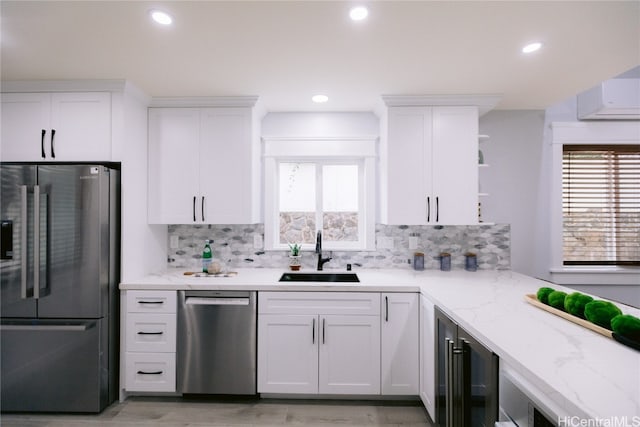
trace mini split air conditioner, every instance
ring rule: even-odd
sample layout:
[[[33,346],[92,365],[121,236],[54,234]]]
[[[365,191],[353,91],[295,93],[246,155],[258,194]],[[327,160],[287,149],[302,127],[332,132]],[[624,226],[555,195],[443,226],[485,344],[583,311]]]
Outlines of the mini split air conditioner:
[[[640,120],[640,79],[632,78],[622,78],[618,79],[610,79],[578,95],[577,100],[578,114],[578,118],[582,120]]]

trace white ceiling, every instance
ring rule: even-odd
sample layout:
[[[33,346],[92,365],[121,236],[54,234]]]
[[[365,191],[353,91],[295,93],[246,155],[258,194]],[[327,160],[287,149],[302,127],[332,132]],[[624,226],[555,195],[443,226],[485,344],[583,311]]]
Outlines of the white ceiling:
[[[1,24],[1,80],[50,79],[128,79],[152,96],[258,95],[268,111],[372,111],[382,94],[501,94],[499,109],[542,109],[640,64],[640,1],[358,1],[89,1],[4,1],[0,2]],[[162,28],[147,19],[151,8],[161,8],[173,14],[176,23],[170,28]],[[367,21],[355,23],[348,19],[348,8],[357,3],[367,3],[370,12]],[[536,39],[545,43],[542,50],[527,57],[520,52],[522,45]],[[309,98],[319,92],[331,97],[327,104],[314,105]]]

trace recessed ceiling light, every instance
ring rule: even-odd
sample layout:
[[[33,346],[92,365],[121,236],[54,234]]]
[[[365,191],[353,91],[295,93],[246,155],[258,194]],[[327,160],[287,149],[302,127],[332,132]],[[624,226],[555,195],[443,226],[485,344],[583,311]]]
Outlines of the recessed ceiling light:
[[[324,103],[328,101],[328,96],[320,94],[316,95],[315,94],[312,98],[312,101],[316,103]]]
[[[350,10],[349,15],[352,20],[357,21],[364,20],[368,15],[368,10],[366,7],[362,6],[356,6],[358,7],[354,7]]]
[[[522,52],[525,53],[530,53],[534,52],[538,50],[542,47],[542,43],[538,42],[534,42],[526,45],[522,48]]]
[[[158,10],[152,10],[150,13],[152,19],[156,22],[162,25],[168,25],[172,24],[173,20],[173,19],[168,13]]]

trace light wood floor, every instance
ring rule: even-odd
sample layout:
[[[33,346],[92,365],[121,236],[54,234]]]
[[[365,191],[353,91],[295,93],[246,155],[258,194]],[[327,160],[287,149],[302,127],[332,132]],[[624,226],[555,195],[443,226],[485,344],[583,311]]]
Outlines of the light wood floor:
[[[431,427],[426,411],[418,402],[389,402],[282,400],[270,399],[237,401],[201,399],[135,397],[127,399],[124,403],[116,403],[106,409],[100,415],[0,414],[0,424],[4,427],[78,427],[82,426],[129,427],[154,426],[163,427],[178,427],[231,426],[235,427],[258,426],[316,426],[320,427],[337,426]]]

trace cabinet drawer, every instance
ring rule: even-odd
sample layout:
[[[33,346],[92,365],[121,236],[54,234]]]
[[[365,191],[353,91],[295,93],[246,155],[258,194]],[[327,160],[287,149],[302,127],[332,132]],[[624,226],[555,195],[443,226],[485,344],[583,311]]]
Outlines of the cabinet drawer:
[[[176,291],[127,291],[126,296],[126,300],[127,312],[132,313],[176,313],[177,303],[177,295]]]
[[[126,336],[126,351],[131,352],[176,352],[176,324],[177,320],[175,314],[141,313],[131,313],[127,315]]]
[[[125,389],[129,391],[164,392],[176,392],[176,386],[175,353],[132,353],[126,352],[126,366]]]
[[[361,315],[380,315],[380,293],[338,292],[258,292],[258,307],[259,313],[268,314],[338,314]]]

